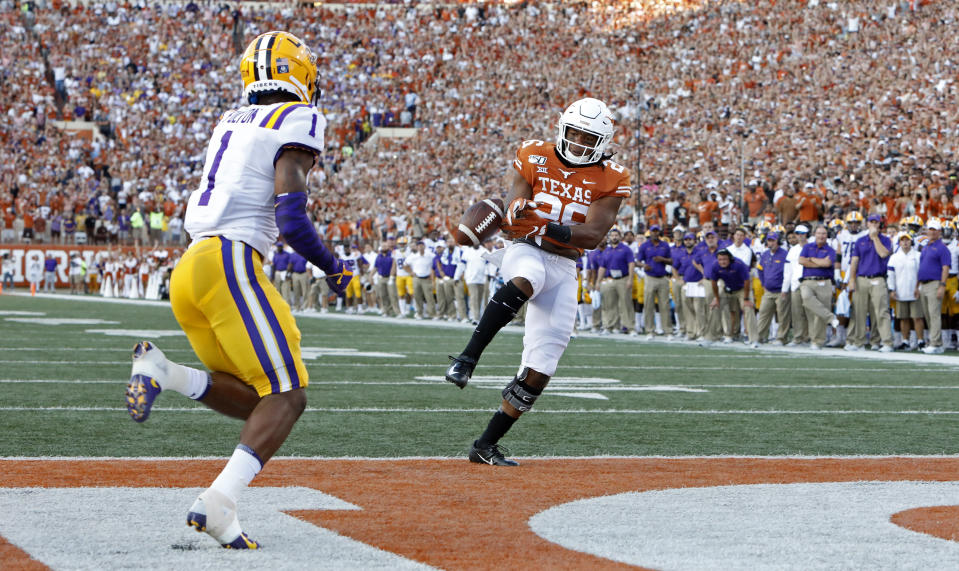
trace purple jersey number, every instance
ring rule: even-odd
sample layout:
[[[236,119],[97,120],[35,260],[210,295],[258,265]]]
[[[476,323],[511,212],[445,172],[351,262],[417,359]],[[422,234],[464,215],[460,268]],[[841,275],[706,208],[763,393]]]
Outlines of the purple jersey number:
[[[221,162],[222,157],[229,143],[233,131],[226,131],[221,139],[219,148],[214,158],[213,164],[208,175],[208,184],[206,189],[201,195],[198,204],[200,206],[205,206],[209,203],[210,197],[215,185],[215,177]]]

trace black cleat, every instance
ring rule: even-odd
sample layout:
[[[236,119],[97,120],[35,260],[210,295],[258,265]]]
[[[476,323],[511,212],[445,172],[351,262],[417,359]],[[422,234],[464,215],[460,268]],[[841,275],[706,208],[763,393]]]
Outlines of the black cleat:
[[[480,445],[478,441],[474,441],[468,457],[471,462],[499,466],[519,466],[518,462],[505,458],[503,452],[509,452],[505,449],[496,444],[492,444],[484,446]]]
[[[461,389],[465,388],[471,377],[476,364],[476,360],[462,355],[458,357],[449,356],[452,362],[447,370],[445,378],[447,381],[452,383]]]

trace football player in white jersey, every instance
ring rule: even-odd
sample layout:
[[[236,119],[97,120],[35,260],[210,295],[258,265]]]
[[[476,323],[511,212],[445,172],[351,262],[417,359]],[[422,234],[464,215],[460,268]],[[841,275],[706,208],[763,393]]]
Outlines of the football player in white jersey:
[[[300,334],[288,305],[262,270],[263,258],[280,233],[294,250],[324,271],[331,289],[343,291],[353,276],[321,242],[305,210],[307,176],[323,147],[325,120],[315,106],[319,94],[315,57],[300,39],[286,32],[269,32],[256,37],[239,61],[245,95],[250,104],[224,113],[211,138],[200,185],[190,196],[184,225],[194,241],[171,275],[170,296],[173,313],[202,363],[211,373],[173,363],[151,342],[142,341],[134,348],[132,376],[126,392],[128,411],[137,422],[146,421],[156,397],[163,390],[177,391],[223,414],[245,420],[239,443],[228,463],[209,488],[201,493],[188,512],[187,524],[208,534],[226,548],[255,549],[259,545],[244,533],[237,518],[237,498],[285,440],[306,405],[307,372],[300,356]]]

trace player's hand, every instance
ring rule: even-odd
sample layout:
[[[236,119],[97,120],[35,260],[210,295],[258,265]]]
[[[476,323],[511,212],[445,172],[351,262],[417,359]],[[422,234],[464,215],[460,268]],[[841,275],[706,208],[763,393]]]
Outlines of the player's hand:
[[[856,283],[855,278],[851,278],[853,279],[850,279],[847,285],[847,289],[850,294],[854,293],[856,288]]]
[[[743,306],[748,308],[752,308],[755,306],[754,305],[753,301],[749,300],[744,300],[743,305]]]
[[[709,306],[712,310],[719,307],[719,299],[717,298],[712,298],[714,299],[710,302]]]
[[[508,226],[515,225],[517,221],[523,217],[525,213],[533,210],[539,205],[537,203],[525,198],[516,198],[508,205],[504,219],[503,225]]]
[[[545,235],[547,225],[549,221],[543,218],[533,210],[527,210],[522,218],[516,219],[514,223],[510,224],[503,224],[502,229],[509,239],[531,238]]]
[[[335,266],[325,279],[331,290],[338,295],[344,293],[348,285],[353,278],[353,272],[345,267],[342,261],[337,258]]]

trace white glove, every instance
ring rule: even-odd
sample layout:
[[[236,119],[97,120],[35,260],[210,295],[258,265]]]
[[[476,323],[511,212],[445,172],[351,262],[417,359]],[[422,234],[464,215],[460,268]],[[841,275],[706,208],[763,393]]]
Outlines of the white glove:
[[[955,302],[959,302],[959,291],[958,291],[952,295],[953,299]]]
[[[594,290],[590,292],[591,300],[591,304],[594,309],[600,309],[601,305],[601,296],[599,290]]]
[[[395,277],[391,276],[388,281],[388,284],[391,285],[395,285],[396,281]]]

